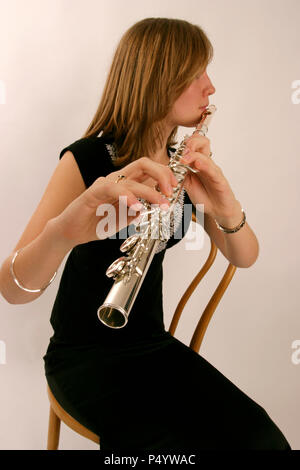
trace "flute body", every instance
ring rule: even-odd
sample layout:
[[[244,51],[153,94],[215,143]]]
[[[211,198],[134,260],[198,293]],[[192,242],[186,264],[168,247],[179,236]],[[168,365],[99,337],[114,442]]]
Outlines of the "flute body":
[[[136,228],[137,233],[132,235],[124,241],[120,248],[121,252],[126,253],[126,256],[121,257],[112,263],[105,273],[109,277],[113,277],[115,281],[106,298],[103,304],[98,308],[97,313],[99,320],[107,326],[115,329],[124,327],[128,321],[128,317],[146,274],[156,251],[157,246],[161,241],[168,240],[169,229],[170,225],[170,217],[174,210],[177,201],[182,189],[186,173],[192,169],[187,165],[179,162],[185,148],[185,137],[172,157],[168,165],[173,172],[179,184],[173,190],[173,194],[168,198],[170,205],[167,211],[164,211],[158,207],[153,207],[146,201],[143,202],[145,209],[141,213],[139,222]],[[216,109],[215,105],[210,105],[204,111],[194,132],[205,136],[208,129],[208,125]]]

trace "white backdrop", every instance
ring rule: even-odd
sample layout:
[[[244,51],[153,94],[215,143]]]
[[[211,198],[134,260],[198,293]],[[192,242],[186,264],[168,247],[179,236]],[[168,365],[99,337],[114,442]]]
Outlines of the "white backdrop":
[[[60,150],[82,136],[95,112],[115,46],[125,30],[138,20],[151,16],[181,18],[198,24],[206,31],[215,49],[214,61],[207,69],[217,92],[210,100],[218,109],[209,131],[214,157],[246,212],[248,222],[256,234],[260,244],[259,259],[249,269],[238,269],[209,326],[200,354],[266,410],[286,436],[293,449],[300,449],[300,414],[299,403],[300,381],[299,256],[298,242],[300,85],[299,23],[300,5],[298,0],[193,0],[179,1],[154,0],[150,2],[111,0],[1,0],[0,5],[0,66],[1,232],[0,261],[4,260],[18,241],[57,164]],[[45,449],[46,445],[49,408],[42,359],[52,333],[49,318],[63,266],[55,281],[42,296],[32,303],[12,306],[0,297],[0,449]],[[167,252],[164,265],[164,304],[166,329],[181,295],[208,255],[210,242],[207,237],[201,251],[186,251],[184,241]],[[187,345],[199,317],[227,266],[227,261],[219,251],[213,272],[209,273],[188,304],[175,336]],[[62,426],[60,449],[97,449],[97,446]]]

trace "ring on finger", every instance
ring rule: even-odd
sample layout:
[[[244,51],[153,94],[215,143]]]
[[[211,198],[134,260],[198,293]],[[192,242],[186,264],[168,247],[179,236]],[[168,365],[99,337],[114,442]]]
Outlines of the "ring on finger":
[[[125,179],[127,177],[124,175],[118,175],[117,180],[116,178],[115,183],[119,183],[120,181]]]

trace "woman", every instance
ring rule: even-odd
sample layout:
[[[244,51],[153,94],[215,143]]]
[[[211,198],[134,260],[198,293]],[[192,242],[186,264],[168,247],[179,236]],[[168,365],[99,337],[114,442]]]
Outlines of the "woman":
[[[215,90],[205,70],[212,58],[212,45],[202,29],[185,21],[160,18],[148,18],[137,23],[126,32],[117,48],[98,109],[84,136],[61,151],[60,160],[41,200],[13,253],[3,263],[1,271],[1,292],[10,304],[31,302],[41,294],[69,251],[51,316],[54,332],[44,358],[47,381],[57,400],[69,414],[100,436],[100,449],[105,450],[147,450],[266,449],[289,450],[290,446],[284,436],[262,407],[257,404],[197,353],[170,335],[164,328],[162,300],[162,263],[166,250],[179,241],[176,235],[180,220],[175,220],[170,240],[160,242],[124,329],[111,329],[100,322],[96,313],[114,282],[105,275],[107,268],[120,254],[122,226],[117,226],[112,237],[96,235],[97,226],[104,216],[96,215],[97,208],[107,203],[114,205],[118,214],[118,196],[127,196],[127,206],[136,208],[141,198],[156,204],[170,204],[167,198],[178,183],[168,165],[178,126],[195,127]],[[228,260],[240,268],[254,264],[258,254],[258,242],[249,225],[241,222],[241,208],[221,170],[210,157],[210,142],[205,136],[194,136],[187,140],[186,152],[182,161],[201,171],[196,174],[189,172],[186,177],[180,201],[184,213],[185,204],[204,203],[205,229]],[[238,229],[235,233],[222,231],[223,226]],[[138,213],[127,218],[127,226],[131,224]]]

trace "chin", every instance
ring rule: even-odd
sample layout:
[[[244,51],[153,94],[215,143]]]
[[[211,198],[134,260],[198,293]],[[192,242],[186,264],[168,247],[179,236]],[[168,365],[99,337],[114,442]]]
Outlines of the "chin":
[[[191,128],[196,127],[200,121],[200,117],[197,117],[199,118],[192,120],[194,121],[190,121],[187,123],[183,124],[184,127]]]
[[[186,125],[186,127],[196,127],[199,123],[201,121],[201,117],[203,113],[203,111],[199,113],[197,113],[197,115],[192,118]]]
[[[190,128],[196,127],[199,123],[200,122],[203,111],[200,112],[196,113],[195,112],[194,116],[189,118],[183,119],[181,121],[178,125],[183,127]]]

